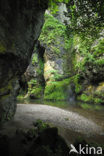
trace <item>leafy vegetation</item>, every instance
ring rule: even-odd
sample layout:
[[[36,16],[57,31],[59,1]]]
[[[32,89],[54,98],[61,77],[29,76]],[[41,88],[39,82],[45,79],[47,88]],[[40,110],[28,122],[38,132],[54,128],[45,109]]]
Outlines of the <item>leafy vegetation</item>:
[[[98,104],[102,104],[103,102],[104,101],[100,98],[94,97],[93,95],[89,95],[83,94],[77,98],[79,99],[77,100],[80,100],[84,102],[89,102],[87,103],[91,102],[90,103]]]
[[[80,93],[82,89],[82,86],[80,80],[80,74],[75,74],[77,75],[74,75],[71,79],[75,85],[75,90],[76,94]]]
[[[36,79],[31,79],[28,83],[28,92],[29,96],[33,97],[34,99],[38,99],[42,97],[43,92],[43,88]]]
[[[66,93],[67,87],[70,83],[70,81],[74,83],[75,87],[75,92],[79,100],[86,102],[103,103],[103,98],[100,96],[95,97],[95,95],[90,96],[83,91],[90,84],[94,86],[100,82],[104,81],[104,76],[103,72],[104,66],[104,41],[103,37],[104,19],[103,15],[104,11],[104,2],[96,0],[92,1],[84,0],[86,1],[78,0],[80,1],[74,0],[49,0],[49,14],[45,14],[45,23],[43,27],[42,32],[39,39],[42,43],[50,52],[49,57],[53,57],[53,61],[57,57],[61,58],[65,61],[63,61],[64,74],[61,75],[53,66],[51,70],[46,70],[44,73],[50,75],[49,82],[45,84],[44,99],[63,100],[67,98],[67,94]],[[68,12],[65,16],[69,16],[70,24],[63,24],[54,17],[58,14],[59,3],[63,3],[62,2],[66,4]],[[28,83],[30,87],[29,90],[29,94],[34,94],[38,99],[43,89],[36,81],[36,83],[32,81]],[[32,61],[32,64],[37,64],[38,68],[37,72],[40,79],[44,72],[44,63],[43,59],[38,60],[37,54],[35,54]],[[62,47],[66,53],[65,57],[61,55],[62,51]],[[66,76],[69,78],[67,82]],[[102,94],[99,92],[100,95],[104,94]],[[48,57],[45,59],[49,59]],[[54,14],[54,16],[51,15]],[[70,66],[69,64],[70,61]]]
[[[90,36],[97,37],[99,33],[104,26],[104,15],[103,17],[104,11],[104,1],[102,0],[94,0],[96,1],[90,0],[83,0],[85,1],[79,0],[80,1],[74,0],[49,0],[49,4],[51,12],[51,13],[56,14],[58,13],[58,4],[60,3],[64,3],[66,4],[68,9],[68,13],[67,15],[70,19],[71,24],[67,25],[69,35],[73,30],[73,33],[83,34],[83,36]]]
[[[32,124],[36,127],[37,127],[38,134],[39,133],[40,133],[44,130],[50,127],[49,126],[49,125],[41,120],[39,118],[37,121]]]
[[[68,50],[69,47],[70,49],[71,43],[70,45],[70,41],[65,32],[66,32],[66,26],[58,21],[56,18],[51,15],[45,14],[45,23],[43,27],[42,32],[39,39],[43,44],[49,47],[50,46],[52,47],[50,47],[56,54],[60,54],[60,50],[62,47]],[[61,43],[62,43],[60,46],[60,39],[62,40]]]
[[[50,82],[47,86],[46,86],[44,95],[44,99],[53,100],[66,100],[68,96],[67,94],[67,90],[70,83],[70,79],[65,79],[61,81]]]
[[[35,63],[38,63],[38,56],[36,52],[33,56],[32,61],[33,66]]]

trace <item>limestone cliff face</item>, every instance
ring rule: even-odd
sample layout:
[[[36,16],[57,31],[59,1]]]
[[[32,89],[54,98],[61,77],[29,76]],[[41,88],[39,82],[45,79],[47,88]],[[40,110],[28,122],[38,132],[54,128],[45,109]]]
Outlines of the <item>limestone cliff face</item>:
[[[85,101],[83,102],[88,102],[98,104],[104,104],[104,36],[101,32],[98,39],[95,39],[91,41],[85,40],[81,42],[80,38],[78,37],[79,36],[75,37],[76,42],[74,42],[75,54],[74,63],[74,67],[76,74],[76,80],[74,77],[74,81],[76,89],[76,93],[78,96],[78,100]]]
[[[41,34],[39,39],[41,43],[42,44],[43,44],[45,48],[44,59],[44,76],[45,82],[44,99],[49,100],[66,100],[68,97],[68,86],[70,85],[69,81],[69,77],[72,72],[72,62],[71,58],[72,50],[71,46],[72,44],[72,40],[68,38],[65,32],[66,31],[66,27],[63,23],[58,20],[53,16],[48,14],[45,14],[45,23]]]
[[[46,100],[67,100],[71,101],[77,99],[86,102],[98,104],[103,104],[104,102],[104,45],[104,34],[103,30],[99,35],[99,38],[90,38],[76,34],[69,33],[65,30],[68,30],[66,26],[63,21],[59,20],[61,18],[51,15],[48,10],[45,15],[45,23],[43,27],[42,32],[39,38],[41,44],[44,48],[44,52],[43,54],[42,49],[35,51],[31,60],[31,64],[30,64],[26,73],[29,78],[28,83],[28,95],[35,99],[43,97]],[[44,80],[44,82],[41,81]]]
[[[26,79],[28,83],[28,91],[26,95],[25,94],[25,98],[31,97],[29,98],[33,99],[38,99],[43,97],[45,83],[43,74],[44,72],[44,57],[43,57],[45,49],[44,47],[40,45],[40,42],[38,42],[34,49],[34,52],[32,56],[31,61],[24,75],[25,75]]]
[[[15,112],[16,108],[16,103],[15,101],[16,93],[18,89],[18,79],[25,71],[29,63],[33,50],[33,48],[40,34],[42,26],[44,22],[44,12],[47,7],[47,1],[43,2],[42,0],[41,1],[35,0],[22,0],[24,1],[18,0],[1,0],[0,3],[0,122],[6,120],[11,119]]]
[[[27,69],[25,74],[28,84],[28,93],[24,96],[25,92],[20,92],[20,94],[17,99],[19,99],[23,98],[23,96],[27,99],[29,97],[35,99],[44,98],[42,99],[51,100],[67,100],[69,96],[69,91],[70,89],[69,84],[70,86],[69,80],[69,76],[72,75],[72,58],[71,60],[72,50],[71,46],[72,44],[72,39],[68,40],[68,38],[65,32],[66,30],[66,26],[61,22],[51,15],[46,13],[45,16],[45,23],[42,30],[39,40],[41,45],[39,46],[38,44],[38,48],[34,47],[34,53],[31,59],[31,62]]]

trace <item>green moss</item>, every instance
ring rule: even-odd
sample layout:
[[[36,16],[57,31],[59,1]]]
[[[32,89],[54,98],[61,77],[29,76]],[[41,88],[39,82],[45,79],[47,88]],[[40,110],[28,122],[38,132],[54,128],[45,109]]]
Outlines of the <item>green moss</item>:
[[[96,59],[95,64],[98,66],[103,66],[104,64],[104,58],[102,58],[97,60]]]
[[[44,70],[44,62],[43,58],[39,57],[38,53],[35,53],[33,56],[32,61],[32,65],[33,63],[36,73],[36,78],[32,79],[28,82],[28,97],[33,97],[31,98],[37,99],[42,98],[43,94],[44,86],[43,74]]]
[[[48,45],[49,45],[56,42],[57,41],[57,37],[59,36],[63,36],[64,34],[65,26],[63,25],[55,18],[54,17],[47,14],[45,14],[45,23],[43,27],[42,32],[39,39],[44,43]]]
[[[32,61],[33,66],[35,63],[38,63],[38,56],[36,52],[33,56]]]
[[[35,79],[31,79],[28,83],[29,87],[32,88],[32,86],[36,85],[37,84],[37,80]]]
[[[97,45],[93,47],[92,51],[94,56],[94,57],[98,57],[103,55],[104,53],[104,39],[101,39]]]
[[[31,90],[30,88],[28,92],[30,96],[31,95],[32,95],[37,99],[41,98],[43,90],[44,89],[40,86],[36,87],[33,87]]]
[[[1,88],[0,89],[0,93],[4,93],[8,91],[8,90],[12,90],[13,86],[12,88],[12,84],[13,80],[12,80],[10,81],[9,81],[7,85],[5,87]]]
[[[50,77],[50,80],[53,81],[58,81],[62,79],[63,79],[64,76],[60,74],[59,75],[59,71],[54,69],[53,70],[49,70],[44,73],[52,75],[54,76]]]
[[[29,97],[30,95],[34,96],[34,98],[38,99],[42,97],[43,92],[43,88],[36,79],[31,79],[28,83],[28,93]]]
[[[46,14],[45,15],[45,23],[42,30],[39,40],[46,45],[51,47],[51,50],[54,51],[52,52],[58,54],[59,55],[61,51],[61,47],[62,47],[67,50],[70,48],[70,41],[66,34],[66,26],[57,20],[57,19],[50,15]]]
[[[25,95],[24,94],[20,94],[17,96],[17,100],[23,100]]]
[[[76,94],[80,93],[81,89],[82,91],[82,86],[80,82],[80,74],[77,74],[71,78],[73,82],[75,85],[75,90]]]
[[[77,57],[76,60],[74,62],[74,66],[76,73],[80,72],[80,74],[86,73],[86,68],[89,68],[90,65],[90,69],[92,66],[92,69],[96,70],[98,67],[101,68],[104,66],[104,56],[103,58],[104,52],[104,39],[99,40],[98,44],[92,48],[91,48],[94,42],[94,39],[88,38],[82,39],[82,38],[78,36],[74,36],[74,46],[77,46],[78,53],[77,54],[79,58],[80,60],[81,58],[81,62]],[[98,73],[98,70],[97,71]]]
[[[56,54],[60,54],[60,49],[57,47],[53,46],[52,48],[52,52],[53,50]]]
[[[99,104],[104,103],[104,101],[102,99],[93,97],[93,99],[94,103]]]
[[[39,118],[37,121],[33,123],[35,127],[36,126],[38,130],[38,134],[39,133],[46,129],[47,128],[49,128],[49,125],[41,120]]]
[[[37,72],[40,76],[43,75],[44,71],[44,62],[42,58],[40,58],[39,60],[38,69],[37,67]]]
[[[45,88],[44,99],[53,100],[66,100],[67,98],[67,88],[70,83],[70,79],[66,79],[62,81],[49,82],[51,83],[47,84]]]
[[[6,47],[4,46],[5,45],[0,42],[0,53],[5,53],[6,51]]]
[[[84,102],[91,102],[92,98],[91,96],[87,96],[86,94],[82,94],[82,95],[78,97],[78,100],[80,100]]]
[[[80,95],[82,96],[78,96],[78,100],[82,100],[80,101],[91,103],[100,104],[104,102],[101,98],[94,97],[94,95],[89,95],[89,96],[85,94]]]

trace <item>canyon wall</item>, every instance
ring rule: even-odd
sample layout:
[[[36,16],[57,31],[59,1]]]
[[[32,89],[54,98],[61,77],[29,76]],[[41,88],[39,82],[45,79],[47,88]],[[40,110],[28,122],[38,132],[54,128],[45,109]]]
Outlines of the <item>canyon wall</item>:
[[[23,73],[24,73],[26,69],[29,64],[30,60],[33,50],[34,47],[40,34],[44,21],[44,14],[45,10],[48,6],[48,2],[47,1],[29,0],[23,0],[25,1],[17,0],[1,0],[0,3],[0,122],[3,121],[8,120],[12,118],[15,112],[16,108],[16,98],[19,86],[18,84],[18,80]]]

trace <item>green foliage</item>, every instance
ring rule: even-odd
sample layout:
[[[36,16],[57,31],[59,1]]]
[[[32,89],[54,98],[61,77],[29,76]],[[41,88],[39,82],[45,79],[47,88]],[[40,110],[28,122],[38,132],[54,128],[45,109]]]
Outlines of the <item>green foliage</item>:
[[[38,63],[38,56],[36,52],[33,56],[32,61],[33,66],[35,63]]]
[[[66,26],[59,22],[57,19],[50,15],[46,14],[45,15],[45,23],[43,27],[42,32],[39,39],[41,42],[51,48],[53,52],[57,53],[55,54],[60,54],[60,48],[63,47],[64,49],[68,49],[70,48],[70,44],[69,41],[70,41],[67,36],[66,33]]]
[[[103,68],[104,64],[104,40],[102,39],[97,41],[99,42],[96,44],[97,45],[93,47],[92,44],[93,46],[94,40],[92,39],[88,39],[90,40],[86,39],[84,40],[77,35],[77,36],[74,37],[74,45],[78,47],[78,52],[77,54],[79,58],[79,61],[78,58],[74,62],[74,68],[76,72],[76,73],[80,73],[81,76],[85,75],[83,74],[86,73],[89,69],[91,73],[91,70],[95,70],[94,71],[96,70],[96,72],[99,72],[100,70],[99,71],[97,70],[98,68],[102,70],[101,68]]]
[[[99,57],[103,55],[104,55],[104,39],[101,39],[97,45],[93,47],[92,52],[94,57],[97,58],[95,57]]]
[[[101,97],[97,91],[97,93],[95,96],[95,92],[94,90],[94,94],[90,95],[85,94],[84,91],[84,82],[89,83],[89,82],[94,85],[97,81],[97,84],[99,80],[99,76],[98,76],[98,79],[96,75],[102,75],[104,64],[104,39],[96,40],[96,42],[92,39],[90,37],[89,41],[88,38],[84,39],[80,37],[76,36],[74,36],[74,46],[77,47],[77,51],[76,58],[74,62],[74,68],[76,73],[74,77],[73,76],[73,81],[75,85],[75,92],[78,94],[82,94],[77,98],[82,101],[87,102],[98,104],[102,104],[104,100],[102,94]],[[101,79],[100,81],[103,81],[103,76]],[[94,45],[95,44],[97,45]]]
[[[99,104],[103,103],[103,100],[100,98],[94,97],[94,95],[89,95],[83,94],[77,98],[79,99],[77,100],[80,100],[84,102],[88,102],[92,103]]]
[[[86,75],[86,72],[95,69],[96,71],[96,67],[101,68],[103,68],[104,64],[104,40],[99,41],[99,42],[96,46],[92,47],[93,44],[95,39],[97,39],[99,32],[103,29],[104,25],[103,26],[104,22],[101,22],[104,17],[102,16],[104,11],[104,6],[102,1],[96,1],[96,2],[85,0],[87,1],[80,1],[82,0],[77,1],[69,0],[71,1],[65,0],[67,1],[61,0],[49,0],[49,4],[51,12],[56,14],[58,11],[58,5],[56,4],[63,2],[67,3],[68,10],[70,11],[68,14],[70,18],[71,24],[67,25],[67,29],[66,30],[66,26],[61,23],[56,19],[52,16],[46,14],[45,17],[46,22],[45,23],[43,27],[42,32],[40,36],[40,41],[45,45],[51,49],[55,54],[59,55],[60,53],[60,48],[62,47],[66,50],[70,50],[70,54],[71,53],[71,49],[73,49],[73,44],[78,47],[77,49],[77,53],[81,59],[77,62],[76,63],[76,58],[74,59],[73,57],[73,64],[76,75],[71,78],[75,85],[75,90],[76,94],[77,94],[81,93],[82,87],[81,83],[82,85],[81,79],[84,74]],[[65,99],[65,94],[64,89],[62,90],[63,85],[62,81],[58,81],[61,79],[61,75],[56,71],[50,71],[55,76],[52,80],[57,82],[52,82],[51,84],[47,84],[46,88],[45,89],[45,99],[61,99]],[[87,97],[87,95],[82,95],[81,99],[86,102],[88,101],[92,101],[96,103],[100,102],[99,98],[97,98],[93,100],[92,97]],[[40,76],[43,71],[44,65],[42,61],[39,61],[39,68],[38,72]],[[62,42],[65,44],[60,44],[60,42],[59,38],[62,38]],[[37,62],[36,58],[34,58],[33,62]],[[74,36],[71,36],[70,33],[72,34],[73,31]],[[66,57],[62,59],[66,60]],[[67,36],[66,34],[67,31]],[[74,43],[73,41],[74,38]],[[85,78],[84,76],[83,79]]]
[[[68,25],[67,26],[69,33],[73,31],[74,33],[83,34],[84,38],[86,36],[90,36],[97,37],[99,32],[104,26],[104,1],[102,0],[98,1],[100,0],[92,1],[94,0],[84,0],[86,1],[78,0],[79,1],[73,0],[49,0],[49,8],[52,14],[57,14],[59,9],[58,4],[60,3],[64,3],[66,4],[68,9],[68,13],[67,16],[69,16],[70,20],[71,23]],[[40,1],[41,3],[41,0]]]
[[[56,54],[60,54],[60,50],[59,47],[57,47],[53,46],[52,48],[52,52],[53,50]]]
[[[43,27],[42,32],[40,36],[40,40],[41,40],[47,44],[47,41],[51,41],[48,43],[48,45],[53,42],[54,44],[57,40],[56,41],[56,37],[60,35],[60,36],[64,36],[64,32],[66,27],[57,20],[57,19],[50,15],[46,14],[45,15],[45,19],[46,21]]]
[[[58,14],[56,13],[60,10],[59,9],[57,4],[62,3],[63,3],[63,2],[67,4],[69,1],[70,0],[49,0],[49,8],[52,14]]]
[[[45,72],[54,76],[49,80],[54,81],[58,81],[62,79],[63,79],[64,76],[60,74],[59,75],[59,71],[54,69],[53,70],[49,70]]]
[[[37,54],[39,53],[35,53],[33,56],[32,60],[32,64],[35,69],[36,73],[36,77],[35,78],[30,80],[28,83],[28,93],[29,97],[31,97],[35,99],[37,99],[42,98],[43,94],[44,87],[43,78],[44,66],[44,62],[43,58],[42,58]]]
[[[92,54],[88,53],[86,53],[81,61],[80,61],[75,65],[75,69],[79,71],[80,70],[82,72],[86,72],[86,66],[90,64],[90,65],[95,63],[96,60],[95,59]]]
[[[47,128],[49,128],[49,125],[41,120],[39,118],[37,121],[32,124],[36,127],[37,127],[38,131],[38,133],[39,133],[46,129]]]
[[[43,88],[40,86],[39,85],[37,89],[37,87],[33,87],[32,89],[29,89],[29,94],[32,94],[33,96],[33,93],[36,98],[40,98],[41,97],[41,93]]]
[[[42,58],[40,58],[39,61],[37,72],[39,75],[43,75],[44,69],[44,62]]]
[[[28,83],[28,94],[34,96],[34,98],[38,99],[42,97],[43,89],[43,88],[38,82],[36,79],[31,79]]]
[[[36,85],[37,84],[37,80],[36,79],[32,79],[27,83],[30,85]]]
[[[80,74],[77,74],[71,78],[73,82],[75,85],[75,90],[76,94],[80,93],[81,89],[82,91],[82,86],[80,82]]]
[[[61,81],[49,82],[51,83],[47,84],[45,88],[44,99],[53,100],[66,100],[67,98],[67,88],[70,83],[70,79],[65,79]]]
[[[90,36],[97,37],[98,34],[104,26],[104,15],[103,17],[104,11],[104,1],[102,0],[101,1],[95,0],[97,1],[90,0],[92,1],[86,0],[87,1],[77,0],[79,1],[70,0],[68,4],[67,5],[69,12],[68,14],[70,18],[71,23],[68,27],[69,31],[80,34],[83,34],[83,36]]]
[[[103,108],[103,106],[96,104],[92,105],[94,104],[88,103],[84,103],[80,102],[82,103],[78,103],[79,106],[84,109],[89,110],[102,110]]]
[[[83,94],[78,98],[81,100],[85,102],[87,102],[91,101],[92,97],[90,96],[85,95],[87,94]]]
[[[102,58],[97,60],[96,59],[95,64],[100,67],[101,65],[101,67],[104,66],[104,58]]]
[[[24,96],[24,94],[20,94],[17,96],[17,100],[21,100],[24,99],[25,94]]]

